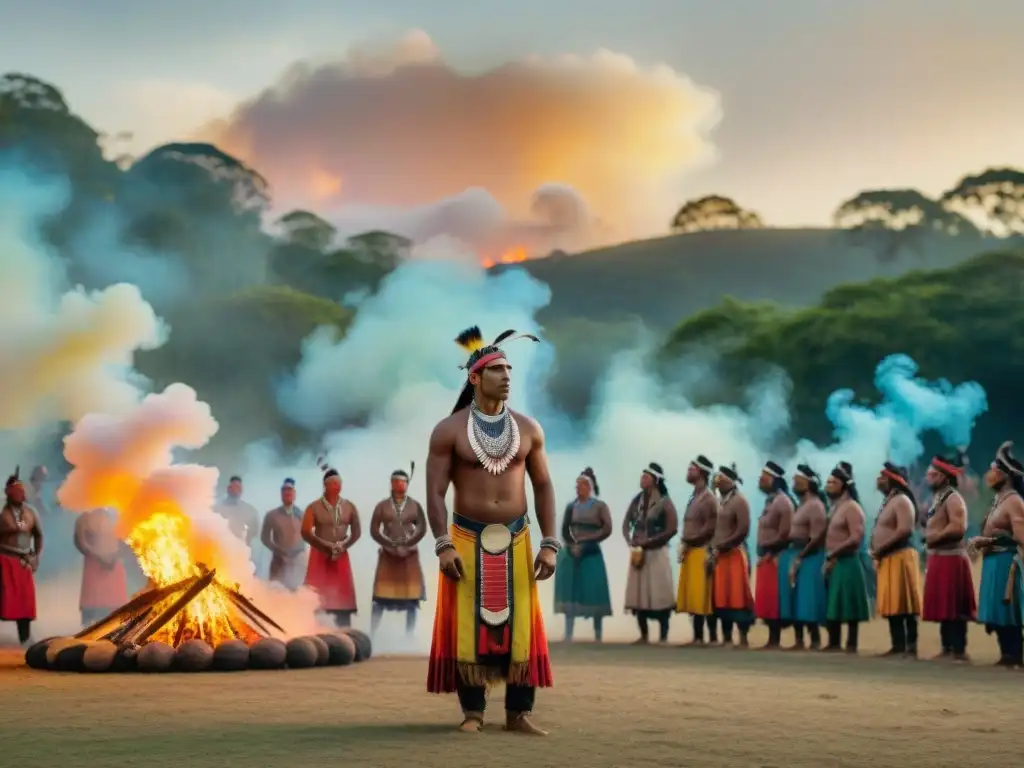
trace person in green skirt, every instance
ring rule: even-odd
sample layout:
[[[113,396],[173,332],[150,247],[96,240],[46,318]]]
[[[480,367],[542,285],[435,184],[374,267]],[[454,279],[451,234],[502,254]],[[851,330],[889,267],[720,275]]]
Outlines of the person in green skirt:
[[[576,499],[566,507],[562,527],[562,537],[565,545],[559,553],[555,574],[555,613],[565,615],[565,641],[572,642],[574,635],[575,618],[592,618],[594,626],[595,640],[601,642],[603,618],[612,614],[608,576],[600,544],[608,538],[612,531],[612,521],[609,507],[599,499],[599,488],[595,472],[588,466],[576,480]]]
[[[852,467],[848,462],[840,462],[832,471],[826,482],[826,492],[832,504],[825,541],[826,553],[825,569],[827,589],[826,624],[828,639],[827,651],[836,652],[841,650],[841,629],[843,624],[847,625],[846,653],[857,654],[859,624],[871,618],[867,581],[860,555],[865,539],[865,514],[860,504]]]

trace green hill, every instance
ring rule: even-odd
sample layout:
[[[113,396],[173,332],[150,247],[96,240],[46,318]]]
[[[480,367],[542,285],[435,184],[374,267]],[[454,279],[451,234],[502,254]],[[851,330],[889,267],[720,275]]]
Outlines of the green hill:
[[[556,255],[519,265],[552,288],[552,305],[541,314],[545,324],[556,325],[572,317],[604,322],[637,316],[651,329],[664,332],[686,317],[716,305],[725,294],[746,301],[769,300],[793,307],[812,305],[828,290],[840,284],[901,275],[913,269],[951,267],[993,246],[993,242],[973,237],[956,238],[937,234],[924,238],[918,251],[901,251],[893,261],[884,260],[885,242],[878,241],[875,248],[853,245],[847,232],[831,229],[757,229],[702,232],[631,242],[572,255]],[[496,271],[510,268],[499,264]]]

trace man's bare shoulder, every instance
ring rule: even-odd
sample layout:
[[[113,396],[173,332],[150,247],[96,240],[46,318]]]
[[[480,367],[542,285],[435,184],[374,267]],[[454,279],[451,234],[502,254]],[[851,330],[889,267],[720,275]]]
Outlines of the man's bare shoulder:
[[[453,441],[458,434],[460,428],[464,430],[468,420],[469,408],[455,412],[437,423],[432,431],[430,440],[431,444],[440,443],[449,443]]]
[[[1015,493],[1009,495],[1004,504],[1010,514],[1019,517],[1024,517],[1024,498]]]
[[[538,437],[543,438],[543,430],[539,423],[534,419],[522,413],[509,409],[509,412],[516,421],[521,434],[527,435],[531,437]]]

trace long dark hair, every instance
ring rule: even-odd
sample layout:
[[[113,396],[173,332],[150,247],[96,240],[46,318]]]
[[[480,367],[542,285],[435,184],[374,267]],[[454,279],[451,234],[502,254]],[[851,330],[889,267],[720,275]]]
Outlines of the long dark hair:
[[[797,505],[797,501],[794,495],[791,491],[785,478],[781,476],[777,476],[772,478],[772,491],[778,493],[783,493],[788,497],[795,508]]]

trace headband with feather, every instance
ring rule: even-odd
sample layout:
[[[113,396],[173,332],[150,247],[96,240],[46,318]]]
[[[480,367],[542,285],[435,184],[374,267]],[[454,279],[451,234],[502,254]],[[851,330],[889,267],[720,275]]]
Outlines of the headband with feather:
[[[415,469],[415,461],[410,461],[410,469],[407,473],[404,469],[396,469],[391,475],[391,479],[402,479],[410,483],[414,475]]]
[[[8,489],[13,487],[22,485],[20,478],[20,465],[16,467],[14,472],[7,480],[5,486]]]
[[[332,477],[340,477],[339,472],[328,464],[325,456],[319,456],[317,459],[318,468],[323,472],[323,481],[325,482]]]
[[[494,361],[507,358],[504,351],[500,348],[502,344],[518,339],[524,338],[539,343],[540,339],[531,334],[526,333],[518,334],[515,329],[509,329],[498,335],[490,345],[485,344],[481,330],[478,326],[472,326],[459,334],[454,341],[469,354],[467,362],[459,368],[467,371],[467,375],[478,372]],[[468,379],[451,413],[455,413],[469,406],[473,397],[473,387]]]

